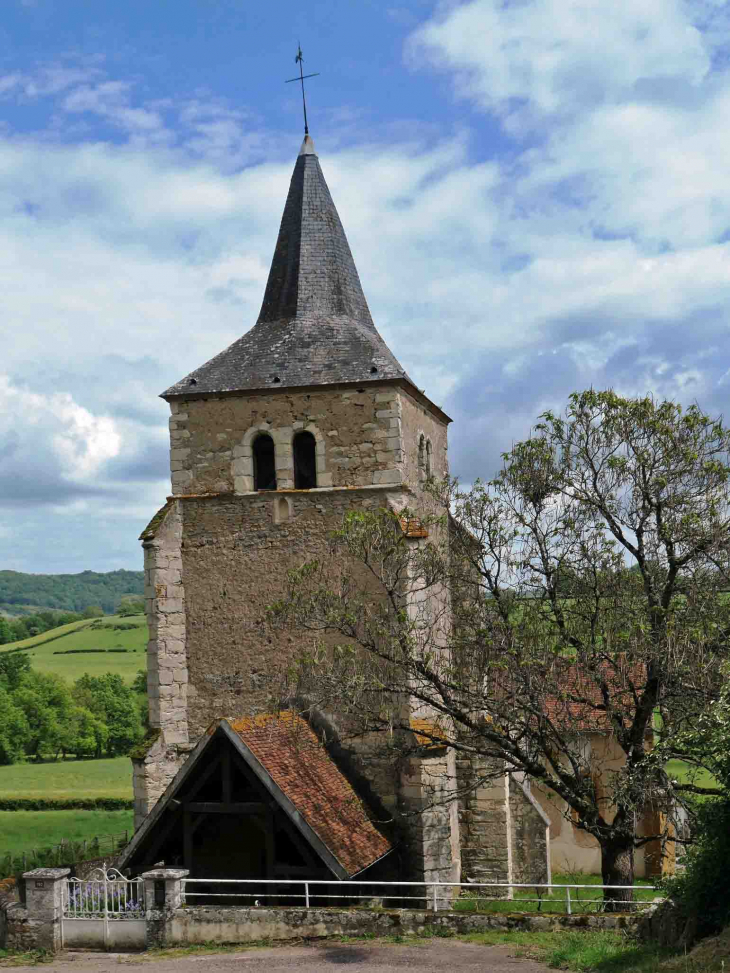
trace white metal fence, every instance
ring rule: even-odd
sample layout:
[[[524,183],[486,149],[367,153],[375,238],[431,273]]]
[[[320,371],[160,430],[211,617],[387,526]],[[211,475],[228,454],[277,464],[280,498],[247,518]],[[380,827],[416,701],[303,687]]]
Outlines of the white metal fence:
[[[228,879],[188,878],[184,880],[184,900],[245,900],[240,904],[257,906],[302,905],[307,909],[343,903],[352,906],[366,908],[389,907],[470,912],[519,911],[574,914],[584,912],[602,912],[612,905],[627,911],[648,905],[650,899],[643,897],[656,890],[655,886],[614,886],[583,884],[396,882],[341,881],[284,879]],[[633,900],[620,896],[603,895],[612,891],[632,892]]]

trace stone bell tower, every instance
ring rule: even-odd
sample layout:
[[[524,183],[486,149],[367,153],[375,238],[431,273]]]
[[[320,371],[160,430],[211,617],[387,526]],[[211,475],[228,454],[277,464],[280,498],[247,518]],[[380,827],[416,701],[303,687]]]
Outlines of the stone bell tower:
[[[135,759],[136,822],[145,818],[204,730],[215,718],[253,715],[267,708],[272,666],[293,657],[299,648],[291,633],[266,632],[261,623],[266,607],[282,595],[287,571],[326,552],[330,535],[350,509],[422,507],[427,501],[422,488],[427,477],[447,474],[447,416],[414,385],[375,328],[340,219],[333,203],[311,137],[306,137],[295,165],[258,322],[235,343],[162,393],[170,408],[172,494],[144,532],[147,610],[149,623],[148,676],[152,741]],[[456,812],[447,812],[438,825],[439,851],[423,851],[422,874],[450,879],[458,854]],[[416,769],[404,790],[417,796],[420,771]],[[396,795],[380,794],[386,806]]]

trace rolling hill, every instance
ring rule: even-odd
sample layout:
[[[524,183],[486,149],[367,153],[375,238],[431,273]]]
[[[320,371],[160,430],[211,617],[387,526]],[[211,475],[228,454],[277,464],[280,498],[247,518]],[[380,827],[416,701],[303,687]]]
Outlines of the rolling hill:
[[[139,669],[146,668],[147,625],[143,615],[126,617],[112,616],[71,623],[25,640],[0,647],[0,653],[20,651],[26,652],[33,668],[41,672],[57,673],[69,682],[73,682],[85,673],[96,676],[109,672],[118,673],[127,682],[132,682]]]
[[[122,597],[129,594],[142,595],[144,587],[144,572],[123,570],[104,573],[85,571],[75,574],[60,574],[56,575],[28,574],[3,569],[0,573],[0,608],[13,612],[29,607],[54,609],[68,611],[82,611],[90,605],[100,605],[106,613],[116,610]]]

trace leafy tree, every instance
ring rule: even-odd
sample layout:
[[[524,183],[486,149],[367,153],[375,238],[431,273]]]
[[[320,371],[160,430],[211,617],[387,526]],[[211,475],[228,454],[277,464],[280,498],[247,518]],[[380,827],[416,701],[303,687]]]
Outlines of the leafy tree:
[[[0,765],[12,764],[23,754],[27,739],[29,730],[26,718],[22,710],[15,705],[10,694],[0,680]]]
[[[28,723],[28,734],[25,743],[25,753],[40,760],[43,754],[58,754],[61,749],[68,719],[72,708],[71,694],[68,685],[57,675],[40,673],[32,670],[23,675],[19,686],[13,693],[13,702],[23,713]]]
[[[92,618],[103,617],[104,611],[102,607],[98,605],[88,605],[84,610],[82,614],[84,618],[88,619]]]
[[[331,557],[292,573],[288,600],[274,607],[273,618],[312,629],[315,645],[291,676],[282,694],[349,714],[353,733],[381,730],[384,747],[413,753],[405,696],[435,720],[431,738],[482,760],[497,773],[523,774],[555,799],[573,825],[593,836],[600,846],[604,884],[631,886],[635,847],[662,836],[636,833],[636,816],[649,802],[670,809],[692,787],[668,779],[652,737],[655,714],[661,714],[663,747],[681,754],[684,736],[717,693],[730,630],[730,603],[720,592],[729,585],[729,432],[698,408],[592,391],[571,395],[565,414],[544,413],[529,439],[512,447],[496,480],[464,490],[447,483],[439,492],[441,517],[420,516],[432,537],[422,547],[405,537],[394,514],[354,512],[347,516]],[[586,746],[587,733],[601,734],[623,753],[623,766],[616,771],[599,748]],[[448,624],[448,591],[452,594],[454,626]],[[454,520],[448,545],[445,527],[448,510]]]
[[[12,632],[7,618],[0,614],[0,645],[6,644],[12,641]]]
[[[79,704],[84,706],[104,722],[108,732],[106,748],[109,755],[125,754],[141,739],[144,733],[140,717],[136,694],[133,689],[125,685],[121,677],[117,674],[108,673],[98,677],[83,675],[74,685],[74,695]]]
[[[147,672],[143,669],[139,669],[132,683],[132,688],[134,692],[146,695],[147,693]]]
[[[104,720],[101,716],[82,706],[72,706],[65,723],[61,743],[61,749],[65,758],[67,753],[73,753],[78,756],[86,756],[101,757],[108,740],[109,732]]]
[[[30,672],[30,660],[24,651],[16,651],[14,652],[5,652],[0,655],[0,686],[2,686],[7,690],[13,691],[18,688],[22,680],[24,674]]]
[[[134,615],[143,614],[145,609],[144,598],[134,595],[125,595],[120,601],[117,612],[120,616],[125,617]]]

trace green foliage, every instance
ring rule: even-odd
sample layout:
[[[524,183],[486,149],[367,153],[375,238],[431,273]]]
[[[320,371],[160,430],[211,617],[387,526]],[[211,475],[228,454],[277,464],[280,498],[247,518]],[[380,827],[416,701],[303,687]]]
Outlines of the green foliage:
[[[100,617],[103,617],[104,613],[103,608],[99,605],[90,605],[84,609],[83,614],[82,612],[84,618],[88,619]]]
[[[116,811],[133,809],[134,801],[130,799],[106,797],[82,799],[44,798],[8,798],[0,797],[0,811],[6,812],[25,811],[39,812],[44,811],[75,810],[95,810]]]
[[[144,587],[144,572],[120,570],[106,573],[86,571],[77,574],[55,575],[34,575],[10,571],[0,571],[0,605],[5,605],[13,609],[31,605],[68,611],[83,611],[88,605],[100,605],[106,613],[113,613],[123,596],[142,596]]]
[[[144,614],[145,606],[144,598],[132,595],[128,595],[121,598],[117,611],[118,615],[124,617],[133,615]]]
[[[124,683],[119,675],[108,673],[99,677],[84,675],[76,683],[74,689],[75,698],[105,725],[107,734],[105,744],[106,752],[110,755],[126,753],[143,738],[144,732],[141,724],[135,691]],[[100,745],[97,756],[101,753]]]
[[[687,915],[696,917],[698,934],[701,937],[716,933],[730,923],[730,842],[730,798],[704,802],[698,811],[695,837],[696,841],[687,853],[685,869],[677,877],[666,882],[666,888],[672,898],[679,902]]]
[[[23,674],[30,671],[30,660],[24,655],[17,653],[4,653],[0,655],[0,685],[9,691],[13,691],[17,689],[21,681]]]
[[[29,730],[26,717],[20,708],[15,705],[10,694],[0,683],[0,765],[6,765],[14,763],[23,753],[24,745],[29,735]]]

